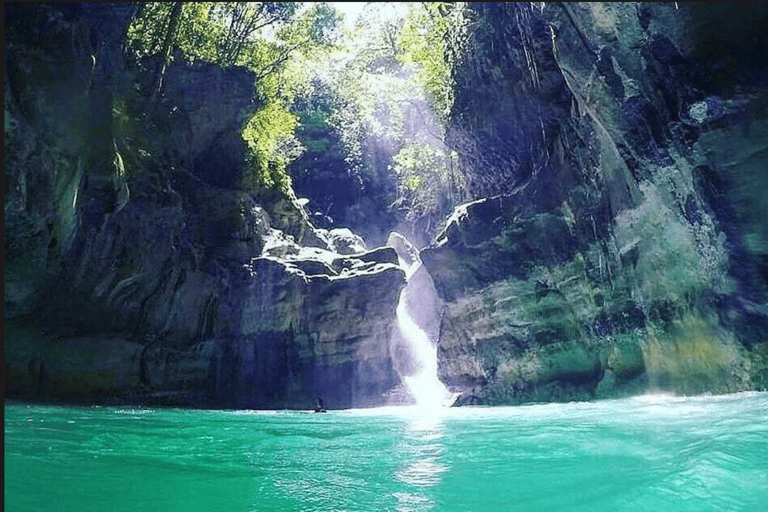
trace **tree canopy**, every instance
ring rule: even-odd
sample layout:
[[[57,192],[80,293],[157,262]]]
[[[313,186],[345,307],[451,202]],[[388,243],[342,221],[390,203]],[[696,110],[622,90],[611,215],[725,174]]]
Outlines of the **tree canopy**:
[[[161,2],[144,4],[128,30],[127,45],[137,59],[159,55],[163,66],[157,71],[156,92],[161,91],[164,68],[176,54],[191,62],[204,61],[226,66],[246,66],[257,76],[255,87],[261,107],[243,127],[242,136],[249,149],[249,164],[252,170],[242,185],[250,189],[288,189],[291,181],[286,167],[306,150],[333,145],[335,152],[343,148],[346,171],[360,182],[362,191],[372,192],[379,186],[379,201],[387,201],[387,207],[411,217],[442,216],[461,196],[461,182],[449,150],[443,145],[444,125],[453,103],[452,56],[467,36],[468,27],[462,3],[442,2],[410,3],[395,16],[385,12],[396,4],[369,2],[352,29],[343,29],[342,15],[332,4],[311,2]],[[302,124],[311,123],[312,128],[301,129]]]
[[[290,182],[285,170],[286,163],[298,153],[298,145],[293,134],[297,124],[296,117],[289,112],[290,106],[308,76],[299,61],[322,56],[334,47],[340,15],[326,3],[266,2],[154,2],[144,4],[129,28],[127,36],[128,47],[137,59],[157,55],[162,56],[154,93],[159,93],[162,86],[162,75],[175,50],[188,62],[202,61],[216,63],[222,66],[245,66],[256,74],[256,92],[262,106],[243,128],[243,138],[249,148],[252,173],[247,175],[243,185],[251,189],[269,188],[286,189]]]
[[[433,226],[463,197],[457,163],[443,143],[445,123],[452,105],[451,48],[456,45],[454,37],[464,37],[467,29],[461,4],[411,3],[397,16],[392,15],[390,4],[369,3],[343,41],[340,49],[332,54],[322,67],[316,68],[312,94],[333,98],[324,114],[324,123],[343,141],[349,171],[356,175],[367,194],[386,199],[388,208],[400,217],[414,222],[420,219]]]

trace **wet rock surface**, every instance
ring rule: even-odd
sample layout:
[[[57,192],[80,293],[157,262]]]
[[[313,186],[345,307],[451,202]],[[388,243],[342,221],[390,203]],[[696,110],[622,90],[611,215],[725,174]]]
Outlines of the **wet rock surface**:
[[[456,99],[446,139],[461,158],[474,201],[457,208],[437,240],[418,255],[439,297],[441,312],[422,327],[438,342],[439,375],[464,404],[496,404],[609,397],[659,389],[688,394],[767,388],[768,376],[768,53],[763,36],[766,10],[763,4],[629,3],[472,3],[473,37],[456,70]],[[7,4],[5,91],[5,396],[47,400],[263,408],[311,408],[320,395],[328,409],[382,404],[401,389],[388,345],[405,276],[392,247],[368,249],[353,232],[317,230],[294,194],[250,194],[238,189],[245,171],[241,124],[258,106],[250,72],[176,60],[168,70],[164,95],[150,110],[130,88],[153,83],[138,67],[125,64],[121,40],[135,6],[128,4]]]
[[[399,384],[389,353],[389,337],[404,276],[391,247],[365,251],[351,232],[332,237],[332,248],[325,233],[315,229],[293,192],[251,194],[240,190],[245,152],[239,129],[256,108],[254,76],[247,70],[175,61],[164,78],[164,92],[153,110],[117,84],[138,71],[115,58],[110,75],[92,74],[78,59],[94,56],[96,70],[112,53],[89,46],[121,39],[131,15],[125,8],[106,9],[39,4],[6,8],[7,19],[18,29],[5,40],[11,65],[6,67],[5,328],[6,396],[71,402],[130,403],[256,408],[311,408],[319,395],[330,409],[384,404],[384,395]],[[85,93],[90,79],[92,91],[107,91],[123,116],[146,112],[140,127],[104,132],[98,140],[90,137],[98,120],[92,102],[102,99]],[[110,168],[94,167],[99,150],[115,162]],[[36,24],[47,24],[39,38],[21,38]],[[62,105],[57,102],[78,87],[80,95]],[[59,45],[60,40],[81,42],[85,47]],[[61,75],[49,76],[54,60]]]
[[[476,201],[457,208],[442,234],[420,255],[445,303],[439,342],[440,375],[452,389],[464,392],[463,402],[492,404],[599,398],[659,389],[688,394],[765,388],[768,342],[766,201],[760,192],[768,186],[767,115],[768,81],[747,62],[768,62],[768,48],[748,35],[765,25],[765,7],[721,6],[709,13],[702,4],[565,4],[471,4],[478,28],[457,75],[458,91],[449,138],[474,175]],[[732,14],[728,19],[753,20],[727,39],[731,54],[706,42],[723,8]]]

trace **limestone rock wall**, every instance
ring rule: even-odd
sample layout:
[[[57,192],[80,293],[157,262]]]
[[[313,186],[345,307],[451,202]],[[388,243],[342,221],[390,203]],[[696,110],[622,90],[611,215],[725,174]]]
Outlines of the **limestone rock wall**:
[[[474,201],[457,208],[437,242],[420,253],[442,302],[438,351],[440,377],[468,403],[510,403],[614,396],[653,388],[688,393],[765,389],[768,378],[768,78],[764,5],[674,3],[470,3],[471,39],[454,74],[458,89],[447,140],[463,160]],[[388,348],[398,297],[406,281],[392,248],[362,252],[355,242],[314,229],[295,196],[265,194],[257,196],[239,190],[244,149],[237,130],[258,105],[252,96],[254,78],[248,71],[174,61],[157,105],[146,105],[147,68],[126,63],[121,38],[136,6],[129,4],[5,4],[5,347],[6,397],[237,407],[310,407],[317,395],[331,408],[381,404],[398,383]]]
[[[406,283],[392,248],[343,255],[330,250],[324,233],[315,229],[293,194],[252,194],[239,189],[244,170],[245,146],[239,135],[243,123],[256,109],[254,77],[248,70],[175,61],[165,76],[163,93],[153,105],[145,93],[154,75],[151,62],[126,64],[120,45],[134,6],[125,4],[17,4],[6,7],[5,130],[5,316],[4,339],[6,397],[84,402],[131,403],[260,408],[311,408],[317,396],[330,408],[378,405],[399,382],[389,354],[389,340],[399,293]]]
[[[469,172],[477,201],[458,207],[438,240],[421,255],[445,304],[439,346],[440,377],[456,390],[465,391],[465,403],[517,403],[522,401],[588,399],[659,389],[682,393],[725,392],[768,386],[768,252],[766,187],[768,183],[768,81],[765,73],[768,49],[756,34],[765,27],[765,7],[666,3],[561,3],[553,4],[471,3],[473,34],[456,76],[458,87],[449,137]],[[727,36],[717,24],[727,18]]]

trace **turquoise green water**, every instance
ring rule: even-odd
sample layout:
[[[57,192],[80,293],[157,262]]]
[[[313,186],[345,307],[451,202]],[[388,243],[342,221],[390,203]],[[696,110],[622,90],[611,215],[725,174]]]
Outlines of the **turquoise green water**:
[[[333,411],[321,415],[308,412],[207,411],[102,407],[69,407],[5,404],[5,506],[7,511],[377,511],[645,510],[649,511],[768,510],[768,392],[691,398],[652,396],[598,402],[490,408],[477,407],[448,409],[425,415],[411,408]]]

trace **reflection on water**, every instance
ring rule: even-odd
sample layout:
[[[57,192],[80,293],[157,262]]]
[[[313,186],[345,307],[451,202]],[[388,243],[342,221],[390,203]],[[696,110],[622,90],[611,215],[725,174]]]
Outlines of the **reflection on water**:
[[[444,447],[441,441],[444,436],[445,425],[441,416],[438,414],[429,416],[415,416],[403,426],[402,441],[398,447],[406,456],[406,461],[395,473],[396,480],[408,486],[410,492],[397,492],[392,495],[398,499],[397,511],[422,511],[431,510],[436,504],[426,492],[428,488],[436,486],[441,482],[443,473],[447,472],[449,468],[442,459]]]

